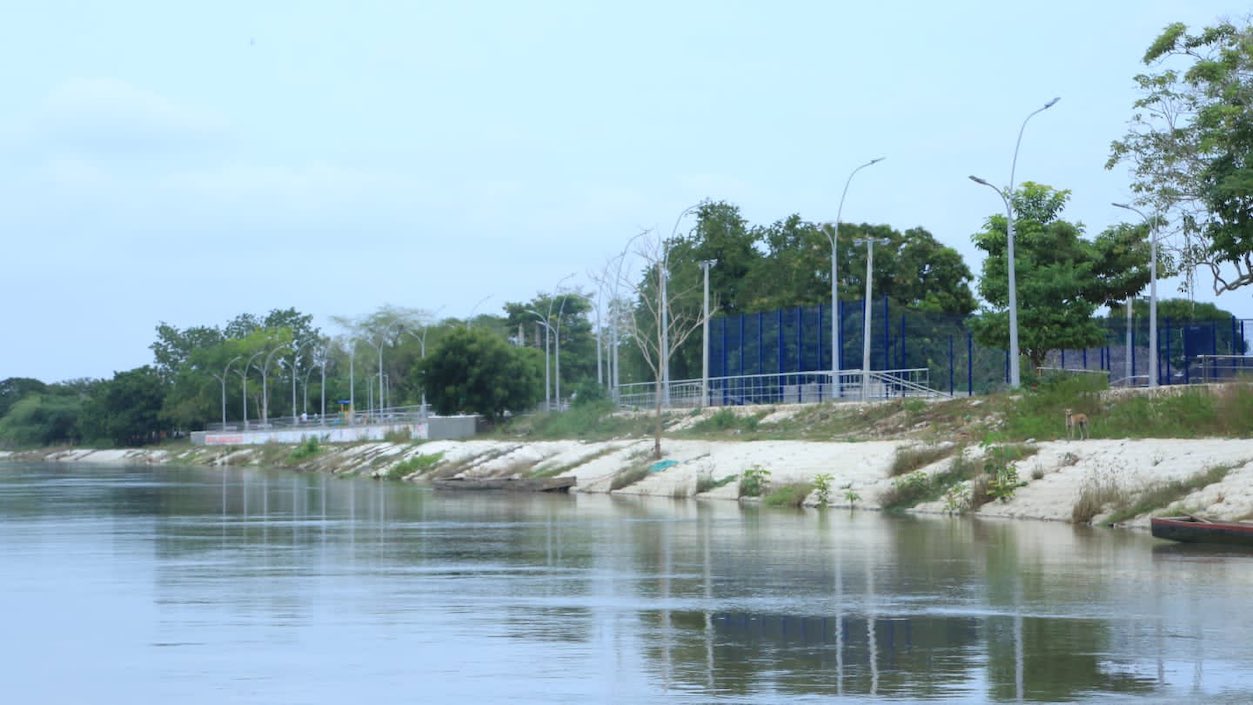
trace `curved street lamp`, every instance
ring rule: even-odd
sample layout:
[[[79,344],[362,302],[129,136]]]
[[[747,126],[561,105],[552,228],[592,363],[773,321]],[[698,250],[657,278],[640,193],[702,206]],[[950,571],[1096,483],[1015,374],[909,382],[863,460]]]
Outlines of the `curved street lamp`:
[[[221,398],[222,426],[224,431],[227,422],[226,411],[226,382],[231,365],[238,360],[242,358],[242,355],[237,355],[229,361],[224,368],[223,372],[220,377],[215,373],[212,374],[218,378],[221,384]]]
[[[1016,278],[1015,240],[1014,221],[1012,202],[1017,157],[1027,122],[1035,115],[1051,107],[1059,101],[1061,97],[1056,97],[1029,114],[1024,120],[1020,128],[1011,164],[1010,184],[1007,191],[1002,191],[985,180],[971,175],[971,180],[995,190],[1005,202],[1007,213],[1008,302],[1009,312],[1010,378],[1011,388],[1019,389],[1021,380],[1020,372]]]
[[[550,348],[550,339],[552,327],[542,314],[532,309],[527,309],[523,312],[533,314],[537,319],[538,323],[544,327],[545,331],[544,356],[545,376],[545,411],[551,411],[550,372],[549,352]]]
[[[843,191],[837,211],[837,216],[833,226],[833,231],[828,237],[831,248],[831,340],[832,362],[832,384],[833,396],[838,397],[843,395],[839,376],[842,368],[842,352],[839,340],[840,324],[838,302],[838,234],[843,205],[853,177],[861,170],[884,160],[885,156],[871,160],[857,167],[850,173]]]
[[[263,426],[268,426],[268,366],[276,353],[286,347],[290,347],[290,343],[283,343],[271,350],[266,356],[263,364],[261,368],[263,388],[262,411],[262,420]]]
[[[1149,386],[1154,389],[1159,383],[1158,373],[1157,320],[1157,297],[1156,293],[1157,275],[1157,238],[1154,234],[1154,219],[1150,219],[1146,214],[1128,204],[1112,203],[1113,206],[1131,211],[1141,216],[1145,223],[1150,244],[1150,305],[1149,318],[1150,322],[1149,341]]]
[[[263,349],[253,354],[239,372],[242,379],[243,424],[244,431],[248,431],[247,394],[247,372],[252,366],[253,360],[264,353]]]

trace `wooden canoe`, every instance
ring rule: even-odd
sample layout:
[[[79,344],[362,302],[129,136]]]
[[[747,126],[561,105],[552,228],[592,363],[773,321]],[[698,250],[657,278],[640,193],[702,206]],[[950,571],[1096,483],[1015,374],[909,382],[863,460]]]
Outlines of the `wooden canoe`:
[[[1235,544],[1253,546],[1253,523],[1245,522],[1229,522],[1211,521],[1200,517],[1190,516],[1178,516],[1174,517],[1156,517],[1151,519],[1151,532],[1154,537],[1181,542]]]
[[[433,487],[440,490],[485,490],[531,492],[568,492],[570,488],[576,484],[577,478],[573,476],[563,476],[559,477],[531,478],[453,478],[437,479],[432,481]]]

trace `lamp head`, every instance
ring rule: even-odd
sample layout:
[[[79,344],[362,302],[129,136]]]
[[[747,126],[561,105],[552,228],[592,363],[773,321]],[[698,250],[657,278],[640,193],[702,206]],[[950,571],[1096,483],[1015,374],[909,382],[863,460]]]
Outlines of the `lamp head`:
[[[1131,207],[1129,204],[1113,202],[1111,205],[1121,208],[1126,209],[1130,209]]]
[[[873,159],[869,162],[869,165],[872,165],[882,161],[886,158],[884,157],[881,157]]]
[[[971,174],[968,178],[974,182],[983,185],[987,186],[991,186],[991,184],[985,180]]]
[[[1059,101],[1061,97],[1056,97],[1044,104],[1044,109],[1047,109],[1051,107]]]

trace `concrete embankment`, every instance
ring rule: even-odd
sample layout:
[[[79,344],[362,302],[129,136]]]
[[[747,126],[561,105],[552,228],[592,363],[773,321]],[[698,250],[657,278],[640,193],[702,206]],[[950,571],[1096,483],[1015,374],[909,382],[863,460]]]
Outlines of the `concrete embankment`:
[[[183,450],[69,450],[0,455],[2,459],[125,464],[139,463],[220,466],[277,465],[304,471],[420,481],[435,475],[477,477],[542,474],[576,476],[578,492],[737,500],[740,493],[736,478],[750,468],[768,469],[770,486],[812,482],[820,475],[830,476],[830,506],[879,509],[884,495],[902,480],[892,475],[900,451],[921,445],[915,441],[832,442],[667,440],[663,445],[665,463],[655,464],[651,458],[652,440],[510,442],[495,439],[414,443],[367,443],[323,446],[304,459],[294,455],[292,447],[194,448]],[[1187,488],[1171,500],[1171,505],[1220,518],[1241,518],[1253,515],[1253,439],[1138,439],[1118,440],[1055,441],[1025,444],[1025,456],[1012,463],[1020,483],[1008,500],[985,503],[973,512],[979,516],[1069,521],[1084,489],[1103,488],[1108,496],[1134,496],[1170,483]],[[986,449],[972,448],[959,455],[955,451],[914,471],[933,475],[948,472],[954,462],[976,462]],[[916,511],[949,512],[958,493],[918,505]],[[613,490],[617,476],[634,471],[642,479]],[[1218,468],[1220,478],[1205,483],[1196,479]],[[1127,522],[1133,526],[1145,526],[1147,513]],[[810,494],[807,504],[815,504],[817,495]],[[698,489],[726,482],[704,492]]]

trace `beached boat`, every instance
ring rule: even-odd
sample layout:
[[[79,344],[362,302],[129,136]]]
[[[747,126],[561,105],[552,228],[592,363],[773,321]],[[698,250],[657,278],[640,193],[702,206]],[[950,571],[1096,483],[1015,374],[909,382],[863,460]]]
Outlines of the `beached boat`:
[[[1237,544],[1253,546],[1253,522],[1227,522],[1213,521],[1194,516],[1178,516],[1174,517],[1156,517],[1151,519],[1151,532],[1154,537],[1183,542]]]
[[[578,482],[575,476],[562,476],[560,477],[528,478],[449,478],[432,480],[432,484],[435,489],[446,490],[489,490],[531,492],[566,492]]]

